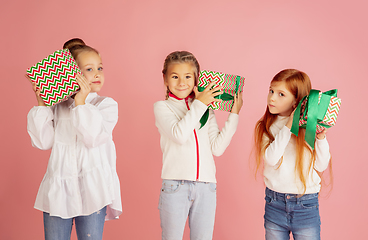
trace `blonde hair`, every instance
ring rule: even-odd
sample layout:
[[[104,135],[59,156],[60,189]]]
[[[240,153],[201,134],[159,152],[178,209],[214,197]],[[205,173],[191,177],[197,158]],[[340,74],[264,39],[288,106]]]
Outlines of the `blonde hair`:
[[[277,114],[271,114],[267,106],[266,110],[263,116],[256,124],[254,132],[255,156],[256,165],[255,174],[256,176],[259,169],[262,165],[262,157],[264,154],[266,149],[275,139],[270,130],[271,126],[277,118]],[[294,96],[297,104],[298,104],[303,97],[309,94],[311,87],[311,82],[307,74],[301,71],[294,69],[285,69],[276,74],[270,84],[277,82],[284,82],[287,88]],[[306,180],[311,170],[315,163],[315,150],[312,150],[307,144],[304,139],[305,135],[305,129],[299,128],[298,138],[294,135],[291,137],[296,139],[296,158],[295,171],[303,185],[303,195],[306,190]],[[307,174],[302,170],[305,169],[303,158],[305,150],[309,151],[311,157],[309,164]],[[332,184],[332,166],[330,160],[330,178]],[[268,138],[268,142],[264,144],[263,140],[265,136]],[[318,173],[321,178],[323,173]],[[279,166],[280,167],[282,163],[282,158]]]
[[[82,39],[78,38],[73,38],[64,43],[63,48],[64,49],[69,49],[70,53],[77,62],[78,56],[81,52],[88,51],[92,51],[98,54],[99,56],[99,52],[95,49],[85,44],[85,43]]]
[[[200,69],[200,66],[197,60],[193,54],[187,51],[176,51],[171,53],[165,58],[164,64],[162,72],[165,77],[167,71],[170,64],[179,63],[190,63],[192,64],[194,68],[195,82],[195,86],[199,85],[198,84],[198,81]],[[166,99],[168,98],[169,92],[170,92],[168,88],[167,87],[166,95]]]

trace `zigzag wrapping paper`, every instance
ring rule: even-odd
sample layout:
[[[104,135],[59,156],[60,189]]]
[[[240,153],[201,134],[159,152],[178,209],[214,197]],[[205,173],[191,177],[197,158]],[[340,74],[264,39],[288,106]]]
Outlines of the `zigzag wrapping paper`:
[[[71,95],[79,90],[79,86],[75,79],[76,73],[82,74],[80,70],[68,49],[65,49],[56,51],[38,63],[28,69],[27,70],[27,74],[30,78],[32,82],[36,83],[36,86],[41,89],[40,96],[44,101],[47,106],[51,106],[56,104],[67,99]]]
[[[317,134],[321,132],[325,129],[334,126],[336,123],[337,118],[339,111],[341,103],[341,99],[336,97],[331,96],[330,102],[328,106],[327,110],[324,116],[323,120],[318,121],[317,124],[316,132]],[[303,102],[301,106],[301,113],[299,122],[299,126],[304,127],[306,126],[307,122],[307,114],[308,113],[304,114],[305,108],[308,100],[306,97]],[[319,101],[320,101],[322,93],[321,91],[319,94]]]
[[[198,85],[201,87],[205,87],[214,81],[216,82],[215,86],[223,86],[223,91],[233,96],[235,95],[236,83],[236,78],[240,76],[227,74],[224,73],[212,71],[202,70],[200,73],[199,77],[199,81]],[[230,112],[232,108],[233,104],[233,100],[229,101],[223,101],[220,103],[214,102],[209,105],[209,108],[215,110],[221,110]],[[244,84],[245,79],[244,77],[240,77],[239,86],[238,88],[240,92],[242,92]]]

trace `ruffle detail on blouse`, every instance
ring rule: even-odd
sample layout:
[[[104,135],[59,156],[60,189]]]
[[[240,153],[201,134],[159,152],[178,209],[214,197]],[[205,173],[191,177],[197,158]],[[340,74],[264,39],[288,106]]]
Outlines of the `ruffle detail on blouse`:
[[[87,172],[82,173],[74,177],[63,178],[55,176],[51,176],[47,171],[41,183],[34,207],[37,209],[48,213],[52,216],[57,216],[63,218],[70,218],[78,216],[84,216],[89,215],[107,206],[105,221],[106,220],[116,219],[122,212],[120,193],[120,184],[118,176],[115,169],[112,169],[109,164],[103,164],[95,167]]]

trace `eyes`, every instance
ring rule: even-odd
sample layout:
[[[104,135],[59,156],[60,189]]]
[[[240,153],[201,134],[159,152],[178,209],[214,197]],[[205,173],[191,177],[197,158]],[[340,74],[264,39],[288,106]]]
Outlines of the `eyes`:
[[[280,92],[279,91],[278,96],[283,97],[286,95],[282,92]],[[274,90],[270,89],[269,92],[269,94],[274,94]]]
[[[93,71],[93,68],[87,68],[86,71],[89,72]],[[98,67],[97,70],[99,71],[103,71],[103,67]]]
[[[187,75],[186,74],[185,79],[190,79],[193,77],[191,75]],[[174,75],[170,78],[177,79],[178,79],[180,78],[176,75]]]

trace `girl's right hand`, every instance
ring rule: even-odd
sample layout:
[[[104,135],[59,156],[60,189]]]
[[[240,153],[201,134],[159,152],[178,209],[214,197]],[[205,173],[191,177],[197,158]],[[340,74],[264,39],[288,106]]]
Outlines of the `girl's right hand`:
[[[83,75],[77,74],[76,75],[76,80],[80,87],[80,91],[76,94],[74,98],[76,106],[85,104],[85,100],[90,92],[92,90],[88,81]]]
[[[221,99],[217,99],[214,97],[220,95],[223,93],[222,89],[223,88],[219,86],[212,89],[211,89],[215,84],[215,82],[211,82],[205,89],[204,91],[200,92],[198,90],[196,86],[193,90],[195,93],[196,99],[200,101],[206,105],[208,105],[213,102],[222,102],[222,100]]]
[[[38,88],[34,82],[33,83],[27,74],[24,76],[29,80],[33,87],[33,90],[35,93],[38,104],[38,106],[46,106],[43,100],[40,96],[40,91],[42,90]]]

